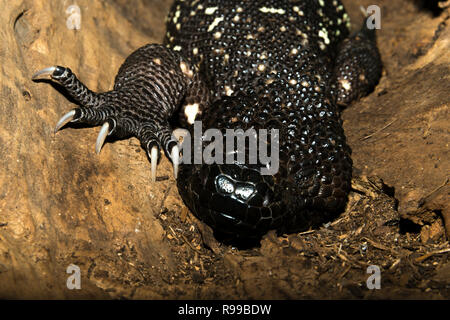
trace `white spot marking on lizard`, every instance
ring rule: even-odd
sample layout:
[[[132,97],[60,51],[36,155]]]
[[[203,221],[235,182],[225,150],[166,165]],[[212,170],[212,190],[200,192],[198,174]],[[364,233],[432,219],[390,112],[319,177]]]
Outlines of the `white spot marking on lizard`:
[[[300,16],[304,16],[304,13],[298,6],[294,6],[293,8],[294,12],[295,12]]]
[[[180,67],[183,73],[190,78],[194,77],[193,76],[193,72],[188,66],[185,62],[181,62],[180,65]]]
[[[185,108],[184,112],[187,118],[187,120],[189,124],[193,124],[197,115],[199,112],[199,104],[197,103],[193,103],[195,104],[189,104],[185,106]]]
[[[224,20],[224,16],[220,17],[215,18],[215,19],[208,28],[208,32],[212,31],[214,28],[218,26],[218,24]]]
[[[231,96],[234,92],[229,86],[225,86],[225,93],[227,96]]]
[[[323,28],[319,31],[318,35],[320,35],[318,36],[324,39],[325,44],[330,44],[330,40],[329,39],[327,30],[324,28]]]
[[[282,14],[281,15],[285,14],[286,11],[285,10],[280,8],[281,9],[272,8],[263,7],[259,8],[259,12],[260,11],[264,13]]]
[[[173,23],[176,24],[178,20],[179,16],[180,18],[181,12],[182,11],[178,10],[175,12],[175,14],[173,18]]]
[[[205,14],[208,15],[212,15],[214,14],[217,9],[218,11],[218,7],[210,7],[205,9]]]
[[[343,80],[339,80],[339,82],[344,89],[344,90],[349,91],[351,89],[351,85],[349,81],[345,79],[341,79]]]

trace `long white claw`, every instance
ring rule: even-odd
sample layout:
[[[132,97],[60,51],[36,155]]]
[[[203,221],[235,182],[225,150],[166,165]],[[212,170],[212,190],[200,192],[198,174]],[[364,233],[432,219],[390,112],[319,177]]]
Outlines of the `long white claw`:
[[[180,151],[178,145],[177,145],[172,148],[171,155],[173,166],[174,172],[174,176],[176,180],[177,178],[179,165],[180,159]]]
[[[101,128],[98,136],[96,141],[95,150],[97,154],[99,154],[101,150],[105,140],[109,133],[109,130],[110,126],[108,122],[105,122]]]
[[[151,150],[150,156],[151,164],[151,178],[154,183],[156,180],[156,175],[158,156],[158,148],[157,146],[153,146]]]
[[[75,110],[71,110],[63,116],[62,116],[56,125],[54,132],[55,133],[58,131],[65,125],[71,121],[72,121],[75,115]]]
[[[46,77],[50,76],[50,78],[56,69],[56,66],[52,66],[41,70],[37,72],[32,76],[32,80],[48,78]]]

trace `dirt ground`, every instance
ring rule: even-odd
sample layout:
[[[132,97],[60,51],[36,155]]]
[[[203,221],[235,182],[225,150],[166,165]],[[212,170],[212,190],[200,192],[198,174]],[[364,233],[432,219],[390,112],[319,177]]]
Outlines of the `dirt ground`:
[[[382,24],[378,40],[384,67],[382,79],[374,92],[343,111],[344,127],[353,152],[354,178],[347,208],[340,217],[317,230],[279,236],[272,232],[264,237],[260,247],[242,250],[217,243],[209,230],[188,211],[180,200],[167,158],[161,160],[156,184],[150,183],[150,164],[136,139],[109,141],[97,157],[94,152],[94,141],[99,129],[69,127],[54,135],[52,129],[58,118],[72,107],[72,103],[49,84],[29,80],[34,71],[56,64],[69,66],[92,89],[103,92],[111,88],[116,71],[126,56],[144,43],[161,41],[164,34],[164,19],[172,1],[155,0],[115,1],[76,1],[82,11],[82,29],[67,31],[65,10],[72,1],[17,1],[13,3],[0,0],[2,4],[0,38],[7,46],[0,48],[1,67],[0,72],[0,167],[0,294],[0,298],[77,299],[450,299],[449,112],[450,72],[450,9],[408,0],[343,1],[356,29],[363,22],[359,6],[377,5],[381,8]],[[66,283],[70,263],[81,268],[81,290],[68,290]],[[378,266],[381,276],[380,289],[368,289],[368,266]]]

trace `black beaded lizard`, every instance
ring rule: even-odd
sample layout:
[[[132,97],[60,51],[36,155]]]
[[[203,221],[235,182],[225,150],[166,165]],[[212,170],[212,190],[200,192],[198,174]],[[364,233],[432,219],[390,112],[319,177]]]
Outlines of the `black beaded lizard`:
[[[329,220],[345,206],[352,173],[351,151],[346,143],[338,108],[370,92],[377,83],[381,73],[381,63],[375,40],[375,31],[364,26],[361,31],[349,36],[349,18],[339,0],[263,0],[259,1],[181,0],[174,3],[167,19],[167,32],[164,45],[150,44],[138,49],[127,58],[116,76],[114,90],[104,93],[92,92],[67,68],[57,66],[44,69],[34,75],[33,79],[48,75],[61,84],[81,106],[63,116],[56,126],[55,132],[69,122],[78,122],[91,125],[102,125],[96,145],[98,153],[108,135],[119,137],[136,136],[150,157],[153,181],[161,149],[172,159],[180,195],[193,213],[215,230],[217,236],[224,240],[258,239],[270,229],[286,232],[304,230]],[[175,125],[191,129],[194,120],[201,120],[203,128],[236,129],[279,129],[279,171],[273,175],[262,175],[259,168],[266,163],[250,164],[239,162],[233,164],[180,164],[178,169],[180,148],[172,133]]]

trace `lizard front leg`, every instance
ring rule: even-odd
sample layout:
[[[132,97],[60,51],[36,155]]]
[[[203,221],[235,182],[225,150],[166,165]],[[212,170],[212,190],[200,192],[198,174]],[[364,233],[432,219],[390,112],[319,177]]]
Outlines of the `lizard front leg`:
[[[334,69],[333,89],[335,90],[335,95],[336,103],[342,106],[346,106],[351,102],[360,98],[371,92],[381,77],[382,67],[381,57],[376,44],[376,29],[367,29],[366,20],[363,25],[360,31],[356,32],[351,35],[340,44]]]
[[[178,142],[173,136],[169,120],[176,112],[185,110],[187,122],[192,123],[209,103],[209,91],[192,66],[179,54],[161,45],[151,44],[140,48],[134,52],[128,57],[120,68],[115,80],[114,90],[103,93],[96,93],[87,88],[75,75],[69,68],[57,66],[47,68],[38,72],[33,76],[34,80],[49,76],[65,88],[68,94],[78,102],[80,106],[66,113],[57,123],[55,132],[59,130],[69,122],[76,122],[95,126],[102,125],[96,144],[96,152],[99,153],[107,136],[112,135],[121,138],[132,136],[136,136],[149,156],[151,163],[153,182],[156,178],[156,168],[162,148],[174,165],[174,174],[176,179],[179,162],[179,149]],[[195,105],[194,114],[191,106]]]

